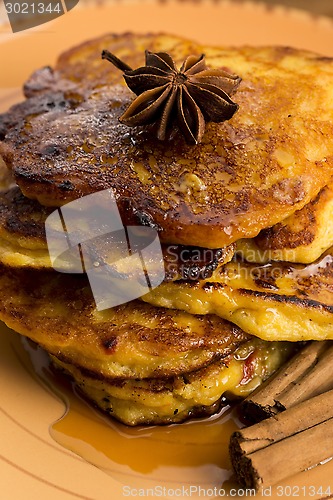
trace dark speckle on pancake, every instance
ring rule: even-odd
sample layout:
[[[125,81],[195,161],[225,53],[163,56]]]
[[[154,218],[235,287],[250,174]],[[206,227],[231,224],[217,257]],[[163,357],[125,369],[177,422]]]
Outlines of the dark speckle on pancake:
[[[52,158],[60,154],[60,150],[58,145],[56,144],[49,144],[47,145],[42,147],[42,148],[40,151],[41,156],[42,156],[45,158]]]
[[[145,213],[139,210],[135,210],[134,215],[135,213],[135,217],[139,225],[140,225],[153,228],[154,229],[161,229],[153,220],[150,214]]]
[[[269,307],[269,302],[276,303],[294,304],[298,307],[310,309],[317,309],[326,311],[333,314],[333,305],[328,305],[312,299],[307,298],[303,298],[296,296],[284,295],[271,293],[267,293],[253,290],[243,289],[237,289],[238,293],[246,297],[250,297],[252,296],[257,298],[262,297]],[[298,293],[302,294],[304,292],[302,290]]]
[[[108,339],[103,341],[103,346],[108,354],[112,353],[116,349],[117,343],[117,338],[118,337],[114,336]]]
[[[75,189],[72,183],[68,180],[65,180],[59,184],[59,188],[62,190],[66,191],[70,191],[74,189]]]
[[[277,290],[278,288],[275,283],[275,279],[271,277],[268,279],[266,279],[261,277],[259,278],[254,278],[254,281],[257,286],[264,289],[273,290]]]

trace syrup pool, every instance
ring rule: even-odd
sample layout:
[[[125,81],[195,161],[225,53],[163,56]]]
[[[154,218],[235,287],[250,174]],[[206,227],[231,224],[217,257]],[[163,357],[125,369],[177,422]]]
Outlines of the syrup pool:
[[[50,399],[55,397],[63,401],[63,414],[53,422],[49,422],[49,432],[54,441],[105,472],[121,483],[137,488],[148,487],[152,483],[170,487],[174,485],[196,485],[207,488],[220,488],[222,484],[226,487],[232,474],[227,450],[230,434],[238,428],[237,421],[232,417],[229,409],[225,409],[218,415],[204,419],[193,420],[183,424],[165,426],[141,427],[131,428],[110,419],[95,409],[78,394],[70,381],[66,378],[54,371],[45,352],[30,341],[6,329],[1,336],[1,345],[7,342],[12,344],[16,357],[35,384],[43,386],[49,393]],[[38,407],[35,413],[38,417]]]

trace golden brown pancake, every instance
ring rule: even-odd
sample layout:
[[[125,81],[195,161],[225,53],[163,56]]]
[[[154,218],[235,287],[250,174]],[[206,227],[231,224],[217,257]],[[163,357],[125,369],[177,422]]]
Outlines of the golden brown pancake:
[[[0,262],[11,267],[21,267],[48,270],[52,269],[45,232],[45,223],[48,216],[56,209],[51,207],[44,207],[36,201],[25,197],[16,185],[10,189],[0,193]],[[162,248],[165,276],[165,281],[171,281],[179,279],[205,279],[211,276],[216,269],[231,259],[235,250],[235,245],[232,244],[223,249],[208,249],[196,247],[163,244]],[[125,242],[117,239],[117,235],[110,234],[97,239],[92,244],[92,250],[100,264],[112,265],[115,274],[121,275],[125,273],[129,280],[137,270],[133,269],[123,268],[123,250]],[[72,260],[66,260],[66,254],[63,258],[57,260],[57,268],[67,272],[74,271]],[[153,262],[154,267],[149,269],[150,275],[159,271],[158,262]],[[53,228],[53,242],[61,236],[56,228]],[[85,222],[82,218],[82,226],[85,227]]]
[[[310,263],[316,260],[329,248],[333,245],[333,186],[332,181],[323,188],[315,199],[305,206],[283,221],[269,228],[262,230],[257,237],[250,239],[242,239],[237,242],[237,250],[247,262],[265,263],[272,261],[284,261],[304,263]]]
[[[202,369],[167,378],[136,380],[130,379],[112,380],[101,377],[97,379],[83,372],[76,366],[64,363],[55,357],[51,356],[55,366],[71,376],[84,395],[97,406],[109,415],[128,425],[180,423],[190,417],[203,417],[217,412],[228,401],[222,396],[228,392],[229,397],[245,397],[257,387],[288,359],[295,348],[292,344],[281,342],[266,342],[259,339],[252,339],[245,343],[230,356],[222,360],[214,362]]]
[[[248,333],[266,340],[283,340],[292,341],[333,339],[333,247],[317,261],[308,265],[294,264],[279,262],[263,265],[258,265],[237,261],[233,261],[225,265],[212,280],[197,282],[187,282],[163,283],[142,298],[153,305],[178,309],[194,314],[215,314],[232,322]]]
[[[300,210],[282,222],[260,232],[258,236],[252,239],[242,239],[237,242],[237,254],[248,262],[265,263],[271,261],[283,261],[303,263],[311,263],[320,257],[333,243],[333,188],[331,183],[322,189],[316,198]],[[26,198],[16,186],[7,191],[0,193],[0,261],[12,267],[26,267],[38,269],[52,269],[45,234],[45,221],[55,208],[41,206],[37,201]],[[165,282],[181,279],[208,279],[215,270],[232,259],[235,249],[234,244],[222,249],[213,249],[163,244],[162,249],[164,258]],[[123,272],[121,261],[116,260],[121,254],[117,256],[111,234],[96,242],[96,253],[104,263],[112,263],[119,273]],[[63,270],[70,270],[70,262],[63,261]]]
[[[0,153],[13,172],[16,181],[25,195],[47,205],[60,205],[90,193],[112,187],[116,194],[125,224],[141,224],[156,228],[163,242],[213,248],[222,248],[243,237],[254,237],[263,229],[278,223],[310,202],[327,183],[333,174],[333,59],[303,51],[284,47],[267,47],[215,48],[198,45],[176,37],[150,35],[142,36],[128,34],[104,36],[73,49],[60,58],[55,70],[44,69],[36,74],[26,86],[27,100],[13,108],[0,118]],[[178,64],[190,53],[205,53],[208,66],[225,67],[230,73],[241,75],[242,81],[234,98],[240,109],[229,122],[209,123],[202,143],[195,146],[186,145],[181,135],[175,132],[164,143],[153,138],[153,127],[130,129],[118,122],[118,118],[134,97],[121,83],[121,73],[99,57],[102,49],[109,49],[132,67],[143,64],[144,50],[167,50]]]
[[[102,311],[97,310],[86,276],[8,269],[1,265],[0,272],[0,319],[17,332],[28,337],[65,362],[79,366],[88,373],[100,377],[126,378],[163,377],[200,369],[215,360],[222,359],[232,353],[240,344],[250,338],[236,326],[215,316],[195,316],[182,311],[175,311],[152,306],[141,301],[135,301]]]

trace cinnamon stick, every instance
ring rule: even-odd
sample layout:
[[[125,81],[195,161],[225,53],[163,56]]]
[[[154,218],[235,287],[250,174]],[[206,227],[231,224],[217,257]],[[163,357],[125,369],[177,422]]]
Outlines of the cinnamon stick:
[[[258,422],[263,419],[277,414],[281,411],[285,410],[299,403],[333,388],[333,379],[332,375],[333,359],[333,341],[313,341],[300,351],[272,377],[256,391],[244,400],[240,407],[242,415],[249,422]]]
[[[253,488],[259,491],[263,488],[279,483],[286,478],[317,464],[326,459],[333,456],[333,389],[299,404],[275,416],[254,425],[235,432],[231,437],[230,444],[230,454],[232,465],[238,481],[243,486],[247,488]]]

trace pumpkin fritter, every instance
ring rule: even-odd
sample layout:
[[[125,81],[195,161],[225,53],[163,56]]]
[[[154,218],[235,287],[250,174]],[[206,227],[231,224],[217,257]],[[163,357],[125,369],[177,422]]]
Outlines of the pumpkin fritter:
[[[152,306],[141,301],[134,301],[102,311],[97,311],[87,278],[81,275],[72,275],[24,270],[14,270],[1,266],[0,271],[0,291],[2,299],[0,305],[0,319],[17,332],[28,337],[62,360],[77,366],[96,377],[124,377],[128,378],[163,377],[200,369],[216,359],[222,359],[233,352],[238,346],[250,338],[240,328],[215,316],[197,316],[181,311],[175,311]]]
[[[199,282],[187,282],[163,283],[142,298],[147,302],[159,306],[180,309],[193,314],[215,314],[234,323],[248,333],[266,340],[292,341],[333,339],[333,248],[331,248],[314,263],[307,265],[278,262],[262,265],[257,265],[235,260],[225,265],[212,279]]]
[[[278,223],[310,202],[327,183],[333,174],[333,98],[333,60],[309,52],[283,47],[265,47],[219,48],[205,47],[173,36],[108,35],[75,48],[60,58],[54,70],[45,68],[35,74],[25,87],[28,99],[0,117],[0,152],[23,193],[45,205],[58,206],[82,196],[111,187],[115,192],[124,224],[147,224],[158,230],[162,242],[185,245],[222,248],[243,237],[254,237],[263,229]],[[131,92],[121,84],[121,73],[100,58],[101,50],[108,49],[131,66],[143,65],[143,47],[151,51],[166,50],[179,63],[190,53],[205,53],[208,66],[213,68],[222,67],[241,76],[242,81],[234,98],[240,109],[229,122],[208,123],[202,143],[195,146],[186,145],[180,134],[175,133],[166,141],[156,141],[149,127],[129,129],[118,122],[118,118],[133,98]]]
[[[36,201],[25,197],[16,185],[8,190],[0,193],[0,262],[11,267],[49,270],[53,268],[49,254],[45,231],[45,224],[47,217],[56,209],[49,207],[44,207]],[[165,273],[165,281],[171,281],[181,279],[206,279],[211,276],[214,271],[225,263],[231,260],[235,250],[234,243],[223,249],[208,249],[197,247],[163,244],[162,250]],[[135,269],[123,269],[122,257],[125,244],[127,249],[127,241],[120,241],[117,235],[111,233],[95,239],[91,244],[91,252],[101,264],[107,264],[113,268],[115,275],[125,274],[129,280],[135,272]],[[74,271],[72,261],[65,256],[57,259],[57,269],[67,272]],[[53,227],[53,243],[63,235]],[[150,267],[149,271],[150,277],[156,270],[156,275],[160,270],[155,262],[156,268]],[[82,228],[86,221],[82,220]]]
[[[331,183],[322,189],[316,198],[300,210],[280,223],[261,231],[257,237],[250,239],[242,239],[237,242],[237,247],[233,244],[223,249],[209,249],[177,245],[162,245],[165,271],[165,281],[207,279],[224,264],[231,260],[235,252],[248,262],[265,263],[272,261],[282,261],[304,263],[311,263],[320,257],[333,243],[333,185]],[[0,194],[0,262],[12,267],[25,267],[37,269],[51,269],[52,265],[50,260],[45,233],[45,221],[55,208],[41,206],[37,201],[26,198],[16,186]],[[121,273],[127,271],[122,269],[121,250],[117,251],[111,233],[95,242],[95,252],[102,263],[112,264],[116,273]],[[71,270],[71,261],[58,260],[57,267],[67,271]]]
[[[179,423],[191,417],[203,417],[217,412],[229,400],[222,396],[228,393],[229,398],[244,397],[248,395],[286,361],[295,350],[296,346],[287,342],[266,342],[259,339],[252,339],[245,343],[230,356],[224,359],[211,363],[206,367],[193,372],[167,378],[136,380],[130,379],[114,380],[101,377],[95,378],[87,374],[72,364],[67,364],[52,356],[51,357],[56,367],[72,377],[79,388],[85,396],[97,406],[109,415],[128,425],[149,425]]]

